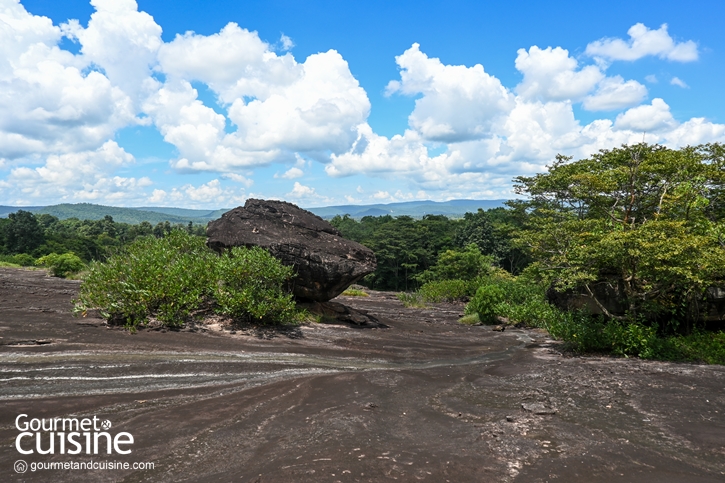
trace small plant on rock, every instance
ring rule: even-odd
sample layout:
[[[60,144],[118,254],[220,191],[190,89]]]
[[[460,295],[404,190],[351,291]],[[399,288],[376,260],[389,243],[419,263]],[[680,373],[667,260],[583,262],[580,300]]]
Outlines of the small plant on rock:
[[[484,324],[492,324],[496,323],[497,310],[497,305],[505,300],[505,294],[502,288],[494,284],[487,284],[478,288],[474,297],[466,307],[465,311],[466,315],[477,314],[480,322]]]

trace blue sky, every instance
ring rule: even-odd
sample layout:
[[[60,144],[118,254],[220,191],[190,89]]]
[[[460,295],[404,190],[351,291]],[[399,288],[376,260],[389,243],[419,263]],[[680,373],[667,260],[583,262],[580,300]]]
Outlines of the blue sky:
[[[721,95],[725,69],[724,2],[489,2],[190,1],[96,0],[90,1],[0,0],[0,204],[29,205],[82,202],[127,206],[232,207],[251,197],[283,199],[305,206],[376,203],[419,199],[510,198],[512,177],[542,171],[557,153],[583,158],[596,150],[644,140],[674,147],[707,142],[725,142],[725,96]]]

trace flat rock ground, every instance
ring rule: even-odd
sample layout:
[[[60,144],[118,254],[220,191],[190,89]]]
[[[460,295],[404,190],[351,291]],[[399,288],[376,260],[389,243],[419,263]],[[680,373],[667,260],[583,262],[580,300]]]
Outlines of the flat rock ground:
[[[466,327],[456,323],[463,306],[443,304],[424,309],[407,309],[390,293],[374,293],[368,298],[339,297],[341,303],[369,311],[390,327],[373,329],[317,324],[286,331],[223,328],[216,324],[179,331],[147,329],[132,333],[105,325],[101,319],[72,317],[71,304],[79,283],[47,277],[44,272],[0,269],[0,481],[326,482],[381,481],[418,482],[725,482],[725,367],[595,357],[564,357],[543,332],[517,329],[495,332],[486,327]],[[131,455],[20,455],[15,448],[15,418],[24,412],[29,418],[94,417],[112,422],[111,434],[124,430],[135,437]],[[100,461],[154,462],[152,470],[40,470],[17,474],[13,465],[19,458],[31,462]]]

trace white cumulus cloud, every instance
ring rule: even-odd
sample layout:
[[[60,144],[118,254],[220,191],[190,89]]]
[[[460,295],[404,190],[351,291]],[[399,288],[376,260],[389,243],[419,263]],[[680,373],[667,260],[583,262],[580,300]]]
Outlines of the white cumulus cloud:
[[[224,173],[222,177],[233,181],[241,184],[248,188],[252,186],[254,182],[253,180],[240,174],[236,173]]]
[[[480,67],[451,66],[430,58],[415,45],[397,58],[401,71],[401,79],[388,83],[388,93],[419,95],[415,109],[409,119],[409,128],[402,134],[389,137],[379,135],[367,124],[359,125],[357,138],[347,153],[333,154],[325,169],[331,177],[363,175],[399,180],[434,197],[453,196],[460,193],[466,196],[510,197],[512,176],[542,172],[558,153],[584,158],[597,150],[641,141],[643,132],[647,133],[647,141],[675,147],[688,143],[722,141],[725,126],[697,118],[682,122],[675,120],[666,103],[658,98],[647,104],[640,104],[647,98],[647,88],[639,82],[605,74],[606,65],[581,66],[562,48],[519,50],[517,67],[525,77],[512,93]],[[575,115],[574,105],[579,102],[589,111],[619,111],[615,121],[599,118],[584,125]],[[450,95],[461,92],[475,92],[471,96]],[[433,110],[439,103],[446,107]],[[470,113],[487,113],[479,116]]]
[[[318,194],[314,188],[307,186],[303,185],[299,182],[295,182],[292,191],[284,195],[288,198],[299,201],[309,201],[313,200],[318,201],[328,201],[331,199]]]
[[[108,141],[96,150],[69,153],[58,155],[49,155],[42,166],[36,167],[21,166],[12,169],[7,179],[0,182],[0,188],[5,198],[20,200],[37,199],[42,200],[88,200],[109,201],[128,199],[139,194],[143,188],[150,186],[153,182],[147,177],[123,177],[113,174],[117,169],[134,164],[134,157],[125,151],[114,141]]]
[[[84,55],[74,55],[57,47],[65,33],[48,19],[30,14],[15,0],[3,0],[0,4],[0,117],[0,158],[12,159],[32,155],[77,152],[96,149],[113,136],[114,132],[125,125],[135,122],[132,98],[102,73],[89,68],[91,60]],[[93,18],[89,23],[89,29],[94,26]]]
[[[674,119],[667,104],[660,98],[654,98],[650,105],[643,105],[630,109],[616,117],[615,128],[644,132],[655,132],[676,127],[678,123]]]
[[[83,29],[77,22],[71,22],[66,30],[82,44],[81,52],[86,60],[103,68],[108,78],[117,86],[135,98],[153,89],[156,83],[150,78],[151,68],[156,62],[157,53],[163,42],[161,38],[162,29],[148,13],[139,10],[135,0],[90,0],[96,11],[92,14],[87,28]]]
[[[592,90],[605,76],[598,66],[590,65],[578,70],[578,62],[573,58],[569,56],[569,52],[561,47],[541,49],[534,45],[529,50],[519,49],[515,64],[517,69],[524,75],[524,80],[515,88],[520,95],[528,99],[549,101],[578,100],[582,98]]]
[[[298,168],[294,167],[293,167],[280,175],[276,174],[275,173],[274,178],[293,179],[299,178],[303,176],[304,174],[302,170]]]
[[[641,23],[637,23],[628,30],[629,40],[624,40],[617,38],[606,38],[595,41],[587,45],[586,53],[591,56],[598,57],[608,60],[615,60],[634,61],[646,56],[654,56],[673,61],[688,62],[697,60],[699,55],[697,45],[694,41],[677,42],[669,35],[667,24],[663,24],[659,29],[655,30],[650,29]]]
[[[167,141],[176,146],[182,156],[173,164],[177,169],[226,172],[241,167],[261,166],[276,162],[293,163],[299,151],[315,157],[324,152],[345,152],[355,139],[356,127],[367,118],[370,106],[366,93],[350,72],[346,61],[334,50],[309,56],[304,62],[298,63],[290,53],[279,55],[254,32],[250,32],[231,22],[217,34],[206,36],[191,32],[179,36],[159,49],[160,70],[167,75],[167,83],[144,105]],[[190,86],[193,81],[203,82],[216,94],[226,110],[226,116],[219,114],[199,101],[197,91]],[[227,130],[227,120],[236,128]]]
[[[401,69],[401,80],[389,82],[387,89],[388,94],[397,93],[409,95],[423,94],[422,98],[416,100],[414,109],[409,118],[410,125],[427,139],[448,142],[480,138],[486,136],[492,126],[513,107],[513,96],[496,77],[489,75],[479,63],[473,67],[445,65],[438,59],[429,57],[421,51],[419,44],[415,44],[401,55],[396,57],[396,61]]]
[[[223,187],[221,183],[218,179],[214,179],[206,183],[196,186],[189,184],[184,185],[178,188],[174,188],[169,191],[158,189],[154,190],[151,196],[148,197],[147,201],[153,203],[160,203],[173,205],[183,203],[187,206],[194,207],[218,207],[242,204],[247,198],[243,190],[238,190]]]
[[[584,108],[590,111],[606,111],[619,110],[636,105],[643,101],[647,96],[647,87],[634,80],[625,81],[621,76],[614,76],[602,80],[599,84],[596,91],[584,99],[582,104]]]

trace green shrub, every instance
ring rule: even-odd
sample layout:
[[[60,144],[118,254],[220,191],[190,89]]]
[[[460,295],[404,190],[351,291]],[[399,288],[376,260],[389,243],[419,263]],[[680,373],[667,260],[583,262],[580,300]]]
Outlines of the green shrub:
[[[581,353],[610,353],[615,355],[650,359],[704,362],[714,364],[725,364],[725,332],[696,332],[692,334],[667,337],[658,336],[657,327],[646,325],[638,320],[609,320],[574,311],[563,311],[547,303],[544,286],[524,274],[518,277],[504,277],[496,276],[488,278],[465,309],[466,316],[458,322],[475,325],[479,320],[484,323],[493,323],[496,316],[506,317],[512,323],[522,323],[528,326],[545,328],[553,338],[566,342],[567,349]]]
[[[93,262],[82,284],[76,306],[77,313],[97,308],[103,317],[134,327],[146,323],[151,315],[167,325],[174,326],[182,325],[195,310],[212,309],[222,314],[264,322],[289,322],[294,314],[294,304],[289,295],[284,292],[283,284],[291,275],[291,270],[261,249],[236,248],[220,256],[207,248],[203,238],[190,235],[184,231],[175,230],[163,238],[147,237],[138,239],[124,250],[102,263]]]
[[[465,280],[472,280],[478,277],[486,276],[490,274],[492,268],[493,260],[492,256],[483,255],[478,247],[475,243],[470,243],[462,250],[446,250],[440,253],[435,265],[416,276],[415,279],[421,282],[425,282],[460,279]]]
[[[448,280],[434,281],[426,283],[420,288],[419,292],[421,296],[425,301],[434,303],[446,301],[447,302],[452,302],[457,300],[461,300],[471,295],[472,289],[475,291],[475,287],[470,282],[458,279],[456,280]]]
[[[356,288],[349,287],[341,294],[345,296],[362,297],[369,297],[369,294],[363,290]]]
[[[499,315],[498,305],[505,301],[505,294],[502,288],[494,283],[480,286],[473,298],[466,307],[465,311],[466,315],[477,314],[481,323],[486,324],[492,324],[496,322],[496,316]]]
[[[64,278],[71,274],[79,272],[86,266],[81,259],[73,253],[68,252],[60,255],[55,253],[43,256],[35,261],[35,265],[47,267],[54,276]]]
[[[409,308],[414,307],[420,308],[425,306],[425,302],[422,296],[419,292],[401,292],[397,294],[397,298],[402,302],[404,306]]]
[[[17,254],[10,257],[8,261],[15,264],[26,267],[34,266],[36,261],[34,257],[28,254],[22,253],[24,254]]]
[[[293,275],[292,268],[283,265],[266,251],[260,247],[246,248],[234,247],[218,258],[216,266],[218,281],[216,285],[215,298],[217,305],[217,312],[225,315],[247,317],[259,322],[269,322],[274,321],[284,323],[292,322],[296,317],[295,305],[291,294],[284,292],[283,286]]]
[[[484,289],[484,293],[498,294],[488,297],[484,305],[488,314],[486,318],[492,323],[497,315],[509,320],[511,324],[525,324],[526,326],[557,330],[557,324],[563,323],[573,316],[554,307],[546,299],[544,287],[530,278],[524,275],[513,277],[507,274],[493,272],[493,276],[475,281],[481,286],[496,287]],[[466,308],[466,314],[479,313],[476,306],[483,303],[483,299],[474,297]]]
[[[25,254],[18,254],[14,255],[0,255],[0,266],[5,267],[17,268],[31,266],[35,266],[35,260],[32,256]]]
[[[570,350],[577,352],[608,352],[612,349],[608,341],[602,336],[605,322],[600,319],[596,319],[581,313],[572,313],[559,311],[559,316],[552,319],[546,328],[553,338],[564,341]]]
[[[459,323],[466,325],[480,325],[480,321],[478,316],[479,315],[474,313],[474,314],[465,315],[458,320]]]
[[[654,347],[657,336],[656,328],[652,327],[646,326],[638,322],[622,321],[609,321],[603,328],[602,336],[603,340],[607,342],[614,354],[624,356],[636,356],[642,358],[651,358],[654,354]]]
[[[710,364],[725,364],[725,332],[721,331],[717,332],[711,332],[697,331],[689,335],[681,335],[655,340],[653,346],[653,358],[677,361],[683,361],[704,362]]]
[[[213,253],[206,247],[202,238],[186,236],[177,230],[164,238],[145,237],[138,239],[121,252],[102,263],[94,262],[90,265],[89,272],[82,284],[77,305],[78,310],[97,309],[109,320],[120,321],[131,327],[146,323],[152,314],[167,325],[179,325],[193,310],[198,308],[212,291],[213,275]]]

